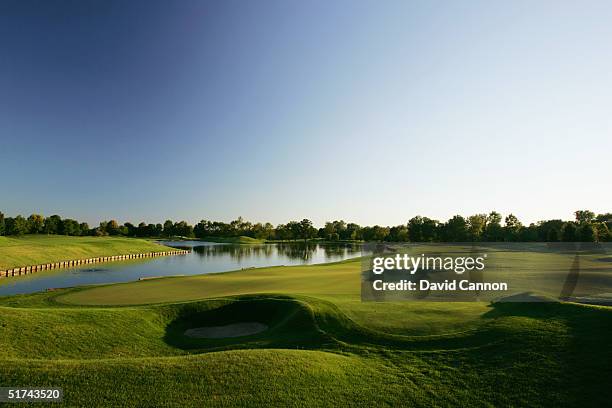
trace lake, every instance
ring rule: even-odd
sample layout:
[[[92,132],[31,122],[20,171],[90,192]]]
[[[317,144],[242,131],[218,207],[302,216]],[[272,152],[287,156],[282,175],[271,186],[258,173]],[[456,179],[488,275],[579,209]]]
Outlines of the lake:
[[[85,265],[78,267],[43,271],[28,275],[0,279],[0,296],[7,295],[31,293],[46,290],[50,288],[62,288],[82,285],[99,284],[133,281],[141,278],[183,275],[190,275],[223,272],[247,268],[286,265],[300,265],[333,262],[360,256],[362,246],[353,244],[321,244],[287,243],[252,245],[222,244],[194,241],[162,242],[168,246],[181,249],[188,249],[192,252],[187,255],[171,256]]]

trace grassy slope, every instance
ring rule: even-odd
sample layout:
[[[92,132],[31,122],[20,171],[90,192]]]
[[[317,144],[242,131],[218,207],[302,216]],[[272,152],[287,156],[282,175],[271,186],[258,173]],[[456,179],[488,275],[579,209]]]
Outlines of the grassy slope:
[[[69,405],[129,405],[136,394],[152,405],[194,406],[211,405],[314,405],[369,406],[375,405],[414,406],[450,405],[537,406],[604,406],[612,397],[607,382],[611,375],[612,309],[568,304],[499,304],[492,306],[481,303],[362,303],[359,298],[359,262],[349,261],[330,265],[268,268],[213,275],[164,279],[75,290],[0,298],[0,379],[2,385],[62,385]],[[239,321],[261,321],[271,326],[269,331],[245,338],[217,340],[189,339],[181,335],[186,328],[233,323]],[[160,303],[224,297],[216,300],[126,307],[79,306],[75,303],[108,304]]]
[[[309,297],[259,295],[189,303],[120,308],[54,307],[51,293],[19,297],[23,308],[0,306],[0,382],[4,385],[63,385],[67,402],[72,405],[127,405],[137,396],[152,405],[195,406],[208,405],[334,405],[369,406],[386,404],[408,406],[457,405],[603,406],[612,396],[607,385],[612,355],[608,340],[612,334],[612,309],[566,304],[499,304],[480,315],[477,330],[443,336],[397,336],[355,324],[332,303]],[[245,321],[258,320],[270,325],[269,331],[246,338],[214,340],[188,339],[181,335],[185,328]],[[408,328],[419,311],[417,306],[413,311],[405,309],[404,325]],[[446,304],[446,315],[454,315],[453,304]]]
[[[477,323],[480,316],[488,310],[485,303],[454,303],[452,315],[448,313],[448,305],[441,303],[383,302],[362,303],[360,299],[360,286],[358,276],[360,265],[359,260],[351,260],[332,264],[307,266],[263,268],[216,274],[160,279],[97,287],[83,291],[70,292],[57,298],[60,303],[91,305],[128,305],[186,301],[233,295],[261,293],[282,293],[313,296],[331,301],[339,306],[346,314],[360,323],[378,329],[399,334],[436,334],[452,331],[461,331],[472,327]],[[407,325],[407,312],[411,315],[409,325]]]
[[[76,237],[49,235],[27,235],[19,238],[7,237],[0,237],[0,270],[21,266],[95,257],[139,253],[164,251],[168,248],[149,241],[130,238],[106,237]]]

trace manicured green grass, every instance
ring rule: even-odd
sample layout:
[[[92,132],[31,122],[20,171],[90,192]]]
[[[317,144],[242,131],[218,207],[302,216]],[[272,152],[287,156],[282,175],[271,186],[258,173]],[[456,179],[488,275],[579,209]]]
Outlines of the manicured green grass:
[[[236,237],[205,237],[199,240],[202,241],[220,243],[248,244],[260,244],[265,243],[265,240],[259,239],[254,238],[246,236],[240,236]]]
[[[68,260],[72,260],[104,256],[123,255],[150,252],[159,252],[169,250],[170,248],[144,240],[131,238],[109,237],[77,237],[53,235],[26,235],[22,237],[0,237],[0,270],[4,270],[9,268]]]
[[[612,308],[562,303],[512,303],[360,302],[359,261],[354,260],[325,265],[265,268],[210,275],[171,278],[0,298],[0,385],[62,386],[67,406],[364,406],[606,406],[612,397],[608,382],[612,375]],[[184,336],[185,329],[254,321],[266,324],[270,329],[247,337],[220,339],[195,339]]]
[[[254,295],[186,303],[133,307],[69,307],[54,304],[53,294],[20,296],[21,307],[0,306],[0,382],[4,385],[62,386],[67,405],[120,406],[131,405],[136,398],[141,405],[188,406],[228,405],[233,406],[264,405],[437,406],[604,406],[612,395],[608,386],[612,354],[608,339],[612,334],[612,312],[609,308],[564,304],[498,304],[484,307],[474,329],[435,336],[400,336],[357,324],[331,302],[302,296]],[[191,339],[182,334],[187,328],[228,324],[241,321],[260,321],[271,327],[266,332],[242,338],[224,339]],[[446,319],[463,320],[465,311],[455,314],[455,304],[436,304],[433,309],[446,314]],[[404,309],[404,327],[408,331],[420,309],[416,303]]]

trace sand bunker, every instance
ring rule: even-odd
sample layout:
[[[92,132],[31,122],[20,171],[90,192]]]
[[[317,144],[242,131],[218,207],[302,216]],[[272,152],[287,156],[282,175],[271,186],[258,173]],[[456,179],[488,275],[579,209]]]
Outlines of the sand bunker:
[[[246,336],[256,334],[264,331],[268,329],[268,326],[264,324],[256,322],[244,322],[242,323],[236,323],[223,326],[203,327],[190,329],[186,330],[184,334],[189,337],[198,338],[228,338]]]

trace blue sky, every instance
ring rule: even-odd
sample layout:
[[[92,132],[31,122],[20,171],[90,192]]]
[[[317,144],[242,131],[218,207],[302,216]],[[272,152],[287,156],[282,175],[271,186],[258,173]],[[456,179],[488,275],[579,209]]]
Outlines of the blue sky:
[[[229,220],[241,216],[252,220],[278,223],[308,217],[318,224],[338,218],[363,224],[402,224],[417,213],[444,220],[457,213],[468,215],[487,211],[513,212],[525,222],[551,218],[571,218],[575,209],[611,212],[612,136],[612,4],[605,2],[308,1],[25,1],[0,2],[0,158],[3,168],[0,210],[8,214],[55,213],[96,223],[103,219],[156,222],[169,218]]]

